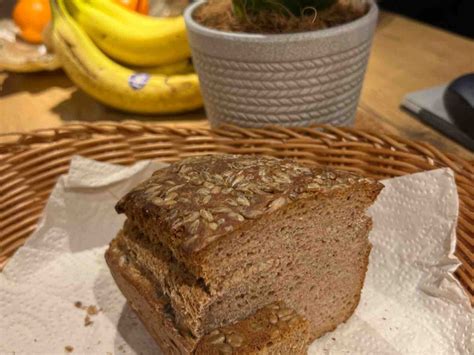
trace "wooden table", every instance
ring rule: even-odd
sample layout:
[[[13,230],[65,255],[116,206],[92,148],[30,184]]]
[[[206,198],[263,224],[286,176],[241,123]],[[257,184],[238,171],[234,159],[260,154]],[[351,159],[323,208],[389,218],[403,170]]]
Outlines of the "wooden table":
[[[400,102],[406,93],[448,82],[456,77],[469,72],[474,72],[474,42],[469,40],[390,13],[382,13],[377,29],[356,123],[357,127],[374,131],[396,134],[411,139],[427,141],[444,151],[457,154],[471,160],[474,158],[473,154],[414,118],[400,109]],[[14,74],[0,73],[0,81],[3,85],[0,95],[0,133],[29,130],[57,126],[75,120],[89,121],[134,119],[160,121],[166,123],[189,123],[199,125],[206,124],[204,111],[184,115],[155,117],[124,114],[104,107],[76,88],[61,71],[49,73],[25,74]]]

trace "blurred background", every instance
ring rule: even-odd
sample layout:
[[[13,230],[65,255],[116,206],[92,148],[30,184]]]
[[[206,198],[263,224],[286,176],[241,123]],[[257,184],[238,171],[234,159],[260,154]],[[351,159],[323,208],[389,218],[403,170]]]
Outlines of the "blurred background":
[[[387,10],[404,15],[467,37],[474,39],[474,0],[378,0],[381,7]],[[0,0],[0,17],[10,16],[11,12],[16,1],[14,0]],[[166,2],[184,2],[187,0],[168,0]]]
[[[450,31],[467,37],[474,38],[474,0],[381,0],[380,4],[384,9],[404,15],[418,20]]]
[[[369,64],[355,123],[356,128],[403,136],[415,140],[421,140],[431,143],[441,150],[472,158],[473,154],[452,141],[453,136],[446,133],[449,129],[440,129],[403,106],[406,96],[450,84],[457,78],[474,72],[474,0],[376,0],[382,10],[379,17]],[[99,120],[121,121],[130,119],[171,124],[179,123],[200,125],[206,123],[206,115],[202,109],[178,115],[172,114],[143,115],[123,112],[103,105],[75,85],[60,68],[61,64],[55,55],[46,49],[49,43],[34,48],[33,58],[40,57],[49,65],[38,70],[4,70],[0,69],[0,132],[25,131],[41,128],[58,126],[75,120],[91,122]],[[160,16],[178,15],[191,0],[112,0],[118,2],[135,2],[148,1],[151,15]],[[32,50],[20,40],[9,47],[0,41],[0,60],[8,54],[8,59],[23,57],[28,59]],[[12,22],[12,11],[18,0],[0,0],[0,40],[4,39],[8,29],[1,26],[6,22]],[[7,48],[14,48],[12,56]],[[26,15],[27,20],[33,16]]]

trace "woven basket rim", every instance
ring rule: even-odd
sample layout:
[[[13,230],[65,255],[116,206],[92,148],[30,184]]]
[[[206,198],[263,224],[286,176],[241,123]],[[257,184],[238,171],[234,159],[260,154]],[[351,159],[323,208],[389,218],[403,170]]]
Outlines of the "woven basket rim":
[[[367,130],[349,127],[340,127],[324,124],[317,124],[306,127],[293,127],[289,128],[276,125],[267,125],[260,128],[244,128],[229,124],[223,124],[216,128],[209,127],[207,122],[185,123],[174,123],[144,122],[135,120],[113,121],[104,120],[92,122],[72,121],[60,126],[36,129],[24,132],[19,131],[0,133],[0,154],[6,153],[9,148],[25,145],[49,143],[69,134],[79,134],[84,132],[102,134],[111,134],[121,132],[137,133],[141,130],[146,132],[153,133],[158,129],[164,129],[179,135],[185,135],[191,132],[205,134],[214,133],[235,138],[235,132],[245,135],[254,136],[249,132],[268,134],[268,130],[296,137],[306,132],[310,129],[318,129],[329,134],[326,138],[331,139],[331,134],[345,136],[349,140],[355,140],[354,136],[361,136],[381,145],[396,142],[402,143],[397,148],[407,151],[411,148],[419,151],[432,158],[445,156],[456,162],[463,162],[468,171],[474,172],[474,158],[470,160],[459,157],[454,154],[443,152],[429,143],[422,140],[414,140],[393,134],[377,133]],[[1,142],[6,138],[10,138],[12,140]]]

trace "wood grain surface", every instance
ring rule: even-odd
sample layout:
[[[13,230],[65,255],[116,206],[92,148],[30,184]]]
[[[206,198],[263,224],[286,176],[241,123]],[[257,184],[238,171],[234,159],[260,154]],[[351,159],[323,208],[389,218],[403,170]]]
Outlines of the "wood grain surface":
[[[378,25],[356,122],[356,127],[378,132],[397,134],[406,138],[426,141],[445,151],[472,160],[474,155],[446,137],[420,122],[410,115],[400,109],[400,103],[404,95],[409,92],[448,82],[459,76],[468,72],[474,72],[474,42],[462,37],[389,13],[382,13]],[[144,116],[125,114],[105,107],[75,87],[62,71],[49,73],[23,74],[0,73],[0,133],[16,131],[22,132],[38,128],[55,127],[67,122],[79,120],[83,121],[135,119],[145,121],[158,121],[171,124],[183,123],[201,125],[206,125],[204,110],[188,114],[172,116]]]

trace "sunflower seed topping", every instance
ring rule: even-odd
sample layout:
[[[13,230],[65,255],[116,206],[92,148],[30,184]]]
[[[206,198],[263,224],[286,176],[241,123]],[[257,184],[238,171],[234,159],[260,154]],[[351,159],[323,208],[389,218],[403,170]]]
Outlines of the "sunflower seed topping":
[[[216,207],[218,208],[213,208],[211,211],[214,213],[229,213],[233,211],[228,207]]]
[[[280,306],[278,304],[274,303],[272,304],[270,304],[265,307],[272,310],[279,310],[280,308]]]
[[[221,187],[217,186],[215,186],[211,189],[211,193],[214,194],[219,194],[221,191]]]
[[[256,210],[245,210],[240,213],[246,218],[249,219],[255,219],[259,217],[263,212],[264,211]]]
[[[316,177],[318,178],[313,179],[314,182],[320,185],[324,184],[324,181],[320,178]]]
[[[210,182],[206,181],[205,181],[203,185],[208,189],[210,189],[210,190],[214,188],[215,185]]]
[[[200,222],[198,218],[197,220],[196,220],[190,224],[189,228],[189,232],[192,234],[195,234],[197,231],[199,227]]]
[[[281,308],[277,313],[278,318],[280,318],[280,319],[286,316],[291,315],[294,311],[292,309],[288,308]]]
[[[232,187],[234,187],[238,184],[244,179],[243,175],[239,175],[237,176],[233,179],[233,180],[231,184]]]
[[[230,218],[241,222],[245,220],[245,219],[241,214],[233,212],[229,213],[228,215]]]
[[[226,199],[225,202],[230,205],[235,207],[238,206],[238,202],[234,200],[229,198],[230,199]]]
[[[176,185],[169,189],[168,188],[168,193],[172,192],[179,189],[185,185],[186,184],[179,184],[181,185]]]
[[[154,204],[158,206],[162,205],[164,204],[164,200],[161,198],[157,197],[153,199],[152,202]]]
[[[250,206],[250,202],[249,201],[246,197],[242,196],[238,196],[240,197],[237,197],[237,202],[241,205],[246,206]]]
[[[286,204],[286,198],[284,197],[280,197],[275,200],[271,202],[268,206],[268,211],[271,212],[276,210],[280,208],[284,205]]]
[[[173,200],[179,195],[175,192],[170,192],[172,193],[168,193],[164,200],[166,201]]]
[[[200,216],[204,219],[209,222],[212,222],[214,219],[213,215],[209,211],[205,209],[201,209],[199,212]]]
[[[348,173],[333,171],[326,168],[303,166],[289,160],[282,160],[261,156],[207,155],[188,158],[155,172],[149,180],[145,181],[119,201],[116,208],[120,213],[135,214],[132,218],[156,221],[160,225],[170,228],[173,234],[169,247],[173,249],[183,245],[197,251],[221,236],[241,228],[240,223],[257,219],[266,214],[271,213],[289,204],[304,198],[319,191],[328,192],[335,188],[348,187],[357,184],[376,184],[374,180]],[[142,207],[143,200],[148,204]]]
[[[193,222],[199,218],[200,214],[199,212],[195,211],[193,212],[192,212],[185,218],[183,222],[185,223],[189,223]]]
[[[231,345],[224,343],[225,344],[220,344],[218,348],[219,352],[219,354],[225,355],[230,354],[232,354],[233,350]]]
[[[239,347],[243,344],[244,340],[244,338],[240,335],[236,333],[235,333],[227,336],[226,339],[227,343],[234,347],[234,348]]]
[[[209,336],[210,337],[206,340],[210,343],[213,344],[219,344],[224,343],[225,339],[225,335],[217,331],[217,333],[215,333]]]
[[[201,188],[197,190],[197,193],[200,194],[205,195],[209,195],[210,193],[210,191],[206,188]]]

